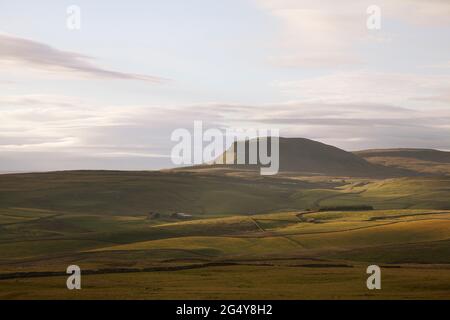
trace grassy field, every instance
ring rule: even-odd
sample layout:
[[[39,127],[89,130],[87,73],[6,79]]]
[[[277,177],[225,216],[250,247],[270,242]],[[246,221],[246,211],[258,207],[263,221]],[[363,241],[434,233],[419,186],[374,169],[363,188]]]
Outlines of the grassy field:
[[[306,177],[290,176],[263,178],[246,173],[229,174],[164,172],[130,173],[108,172],[61,172],[44,174],[0,175],[0,299],[67,298],[131,298],[136,299],[197,298],[216,299],[239,298],[309,299],[324,298],[330,299],[425,298],[450,299],[450,209],[450,178],[404,178],[376,180],[310,176]],[[65,289],[65,269],[72,264],[80,265],[83,273],[83,290],[76,292]],[[373,263],[382,267],[382,291],[367,291],[365,268]],[[323,206],[372,205],[376,210],[318,211]],[[187,219],[178,219],[170,215],[178,211],[193,214]],[[151,210],[161,214],[156,217],[148,216]]]
[[[366,276],[364,267],[344,268],[315,268],[288,266],[228,266],[169,272],[159,272],[94,275],[83,276],[82,290],[77,291],[64,289],[66,277],[56,277],[3,280],[0,287],[0,294],[3,299],[159,299],[431,299],[449,299],[448,291],[450,280],[450,269],[413,267],[383,269],[382,290],[370,291],[365,287]]]

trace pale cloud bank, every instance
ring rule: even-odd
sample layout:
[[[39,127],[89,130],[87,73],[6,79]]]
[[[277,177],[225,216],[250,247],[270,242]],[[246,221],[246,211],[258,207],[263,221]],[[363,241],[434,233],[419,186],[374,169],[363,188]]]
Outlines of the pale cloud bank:
[[[376,1],[366,0],[359,1],[349,0],[325,0],[321,1],[299,0],[255,0],[258,5],[270,15],[276,18],[280,24],[278,36],[275,46],[280,49],[279,53],[270,56],[269,61],[275,65],[285,67],[323,68],[360,65],[366,63],[367,57],[361,54],[361,49],[371,41],[390,42],[395,36],[392,32],[385,28],[383,23],[394,21],[401,24],[405,28],[418,27],[422,28],[443,27],[450,27],[450,1],[442,0],[425,1],[421,0],[380,0]],[[382,28],[376,31],[368,30],[366,23],[369,16],[366,9],[372,5],[376,5],[381,11]]]
[[[179,106],[124,106],[100,105],[69,97],[35,96],[8,96],[0,99],[0,157],[3,171],[28,170],[79,169],[151,169],[173,167],[169,157],[172,144],[170,137],[172,131],[178,128],[192,129],[194,120],[202,120],[205,127],[227,128],[231,127],[256,128],[279,128],[282,136],[311,138],[349,150],[389,147],[412,147],[450,149],[450,110],[445,108],[428,110],[416,110],[385,104],[319,103],[296,102],[261,105],[248,105],[215,103]]]
[[[344,103],[381,104],[391,104],[409,107],[428,108],[435,106],[448,106],[450,99],[448,92],[450,92],[450,75],[436,74],[429,75],[425,74],[386,72],[363,70],[345,71],[300,80],[276,81],[272,84],[289,95],[311,102]]]

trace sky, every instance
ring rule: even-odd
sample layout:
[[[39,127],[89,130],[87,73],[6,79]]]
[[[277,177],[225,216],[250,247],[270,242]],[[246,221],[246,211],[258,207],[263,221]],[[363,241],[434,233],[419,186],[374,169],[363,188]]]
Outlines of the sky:
[[[278,128],[281,136],[309,138],[351,151],[372,148],[418,147],[450,150],[450,0],[343,0],[339,1],[273,0],[238,0],[216,1],[200,0],[134,1],[76,0],[0,1],[0,172],[93,169],[145,170],[173,167],[169,154],[174,144],[170,139],[171,133],[178,128],[192,129],[195,120],[202,120],[207,128]],[[369,29],[366,24],[373,12],[366,11],[372,4],[380,9],[380,29]],[[66,10],[74,5],[79,9],[80,28],[71,29],[74,13]]]

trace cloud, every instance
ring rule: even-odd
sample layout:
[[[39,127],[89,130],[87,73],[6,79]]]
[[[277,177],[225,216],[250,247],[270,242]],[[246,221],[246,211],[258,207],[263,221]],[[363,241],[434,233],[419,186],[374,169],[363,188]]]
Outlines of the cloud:
[[[352,48],[355,44],[353,40],[357,40],[365,30],[357,25],[362,22],[355,16],[359,11],[350,12],[343,6],[339,6],[331,2],[297,1],[288,1],[262,0],[258,2],[273,16],[281,22],[281,28],[280,39],[277,45],[281,49],[281,53],[270,57],[270,63],[284,67],[328,67],[342,65],[352,65],[356,63],[361,63],[361,59],[352,52]]]
[[[419,0],[379,0],[375,2],[368,0],[357,1],[351,0],[343,0],[339,1],[331,0],[316,1],[304,0],[256,0],[257,4],[280,23],[278,38],[274,44],[278,50],[270,56],[269,60],[272,64],[283,67],[335,67],[360,65],[366,63],[368,57],[361,55],[362,50],[368,43],[381,42],[392,42],[393,37],[392,30],[387,28],[385,22],[395,21],[397,25],[408,28],[415,26],[426,28],[438,26],[449,26],[450,6],[450,1],[440,0],[425,1]],[[381,10],[382,28],[375,33],[367,29],[366,22],[369,16],[366,11],[369,6],[376,4]]]
[[[450,69],[450,61],[446,61],[446,62],[431,64],[423,66],[425,68],[442,69]]]
[[[299,80],[274,82],[273,85],[286,93],[304,101],[317,101],[337,103],[357,103],[361,102],[373,104],[389,104],[393,105],[423,107],[425,100],[428,108],[432,105],[439,105],[443,103],[447,106],[450,101],[448,94],[450,90],[450,75],[426,75],[410,73],[381,72],[366,70],[359,70],[357,71],[337,72],[332,74]]]
[[[427,1],[417,0],[398,0],[394,1],[390,0],[383,0],[382,5],[386,7],[387,14],[393,17],[398,17],[399,20],[402,20],[410,24],[422,26],[449,26],[450,6],[450,2],[445,0],[431,0]]]
[[[105,105],[68,96],[38,95],[0,96],[0,155],[1,171],[30,170],[89,169],[152,169],[174,167],[169,157],[173,142],[169,139],[174,129],[185,128],[192,131],[194,120],[202,120],[205,128],[251,128],[280,129],[281,136],[310,138],[349,150],[392,147],[412,147],[450,149],[450,109],[437,107],[419,110],[386,103],[314,102],[301,101],[272,104],[244,104],[212,103],[185,105],[131,105],[127,106]]]
[[[450,150],[450,110],[446,108],[430,108],[423,110],[410,109],[388,104],[353,103],[291,102],[277,104],[252,106],[222,105],[217,112],[228,125],[240,127],[271,128],[278,128],[283,136],[308,138],[334,145],[347,150],[355,150],[371,148],[392,148],[396,147],[431,148]]]
[[[25,65],[42,70],[62,72],[70,74],[75,74],[98,78],[147,81],[153,83],[159,83],[166,80],[160,77],[128,73],[115,71],[102,68],[93,63],[92,58],[78,53],[60,50],[52,47],[46,44],[31,40],[4,34],[0,34],[0,62]]]

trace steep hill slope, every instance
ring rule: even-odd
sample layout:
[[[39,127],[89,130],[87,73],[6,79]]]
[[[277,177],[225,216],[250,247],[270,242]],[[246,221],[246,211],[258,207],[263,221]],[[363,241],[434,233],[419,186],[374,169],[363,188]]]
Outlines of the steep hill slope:
[[[384,177],[407,176],[416,175],[408,170],[394,168],[368,162],[363,158],[356,154],[351,153],[330,145],[315,141],[303,138],[280,138],[279,143],[279,159],[281,172],[294,172],[308,174],[312,174],[336,176],[363,177]],[[216,161],[212,166],[231,166],[237,168],[258,168],[260,165],[249,165],[248,156],[251,144],[257,144],[259,140],[251,140],[236,143],[220,157]],[[236,151],[240,145],[245,148],[246,152],[245,165],[236,165]],[[234,164],[221,165],[216,163],[229,163],[231,158],[234,159]],[[267,143],[267,138],[260,139],[260,143]]]

